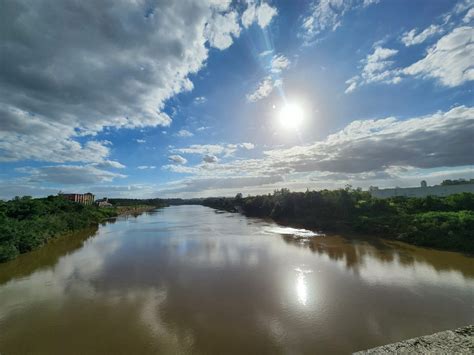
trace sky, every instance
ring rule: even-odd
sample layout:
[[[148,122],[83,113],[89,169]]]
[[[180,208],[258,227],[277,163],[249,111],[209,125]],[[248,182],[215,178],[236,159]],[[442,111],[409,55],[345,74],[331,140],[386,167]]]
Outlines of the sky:
[[[418,186],[422,179],[433,185],[445,179],[474,178],[474,0],[275,0],[271,1],[187,0],[105,0],[101,1],[1,0],[0,23],[0,199],[26,195],[38,197],[64,192],[91,193],[101,196],[142,198],[227,196],[268,193],[283,187],[296,190],[354,187]]]

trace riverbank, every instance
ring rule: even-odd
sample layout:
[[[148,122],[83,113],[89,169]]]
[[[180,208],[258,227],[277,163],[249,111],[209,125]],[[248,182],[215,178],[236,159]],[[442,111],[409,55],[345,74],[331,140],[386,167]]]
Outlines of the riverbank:
[[[117,211],[117,215],[136,215],[140,214],[144,212],[151,211],[157,208],[156,206],[146,205],[137,205],[135,206],[119,206],[115,207],[116,211]]]
[[[474,354],[474,326],[470,325],[462,328],[440,332],[434,334],[411,339],[405,341],[399,342],[354,353],[354,355],[383,354],[422,354],[420,353],[427,354]]]
[[[419,246],[445,250],[457,251],[474,255],[474,194],[466,193],[444,197],[407,198],[401,197],[382,199],[373,198],[369,193],[350,189],[296,192],[283,189],[268,195],[243,197],[239,194],[234,198],[209,198],[202,200],[201,204],[215,209],[241,213],[250,217],[272,218],[276,223],[326,232],[348,233],[357,233],[401,241]]]
[[[34,199],[30,197],[23,197],[8,201],[0,201],[0,263],[14,259],[19,255],[39,248],[51,241],[58,238],[65,237],[76,231],[93,226],[119,215],[135,215],[161,207],[165,205],[158,199],[150,200],[153,204],[145,204],[140,200],[120,200],[125,205],[114,205],[110,207],[99,207],[95,205],[84,205],[67,200],[59,196],[50,196],[46,198]]]

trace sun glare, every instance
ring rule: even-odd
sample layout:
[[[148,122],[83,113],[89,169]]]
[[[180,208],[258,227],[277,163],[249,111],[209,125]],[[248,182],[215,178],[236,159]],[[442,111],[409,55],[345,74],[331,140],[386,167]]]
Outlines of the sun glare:
[[[304,112],[301,106],[297,104],[293,103],[286,103],[280,111],[279,116],[279,120],[282,127],[288,129],[295,129],[299,128],[302,123],[304,119]]]

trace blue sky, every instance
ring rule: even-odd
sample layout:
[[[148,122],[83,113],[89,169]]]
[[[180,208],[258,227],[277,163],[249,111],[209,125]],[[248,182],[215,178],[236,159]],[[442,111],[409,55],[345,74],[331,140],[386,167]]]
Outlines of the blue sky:
[[[0,72],[0,199],[21,195],[43,196],[61,191],[80,192],[91,191],[100,196],[159,197],[188,197],[264,193],[283,187],[298,190],[360,186],[416,186],[423,178],[433,185],[447,178],[474,178],[474,92],[474,1],[422,0],[229,1],[203,0],[164,3],[151,1],[58,2],[43,0],[33,3],[7,0],[0,17],[4,57]],[[281,118],[285,107],[296,107],[304,118],[297,124],[294,112]]]

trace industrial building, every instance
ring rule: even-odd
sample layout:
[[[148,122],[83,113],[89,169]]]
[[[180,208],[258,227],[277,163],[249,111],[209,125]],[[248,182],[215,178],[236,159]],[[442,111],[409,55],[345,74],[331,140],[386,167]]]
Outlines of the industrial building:
[[[397,187],[393,188],[381,189],[373,186],[369,188],[369,191],[373,197],[380,198],[385,198],[401,196],[406,197],[446,196],[465,192],[474,193],[474,184],[467,182],[463,184],[443,185],[445,184],[430,186],[427,185],[426,181],[422,180],[419,187],[413,187],[403,188]]]

